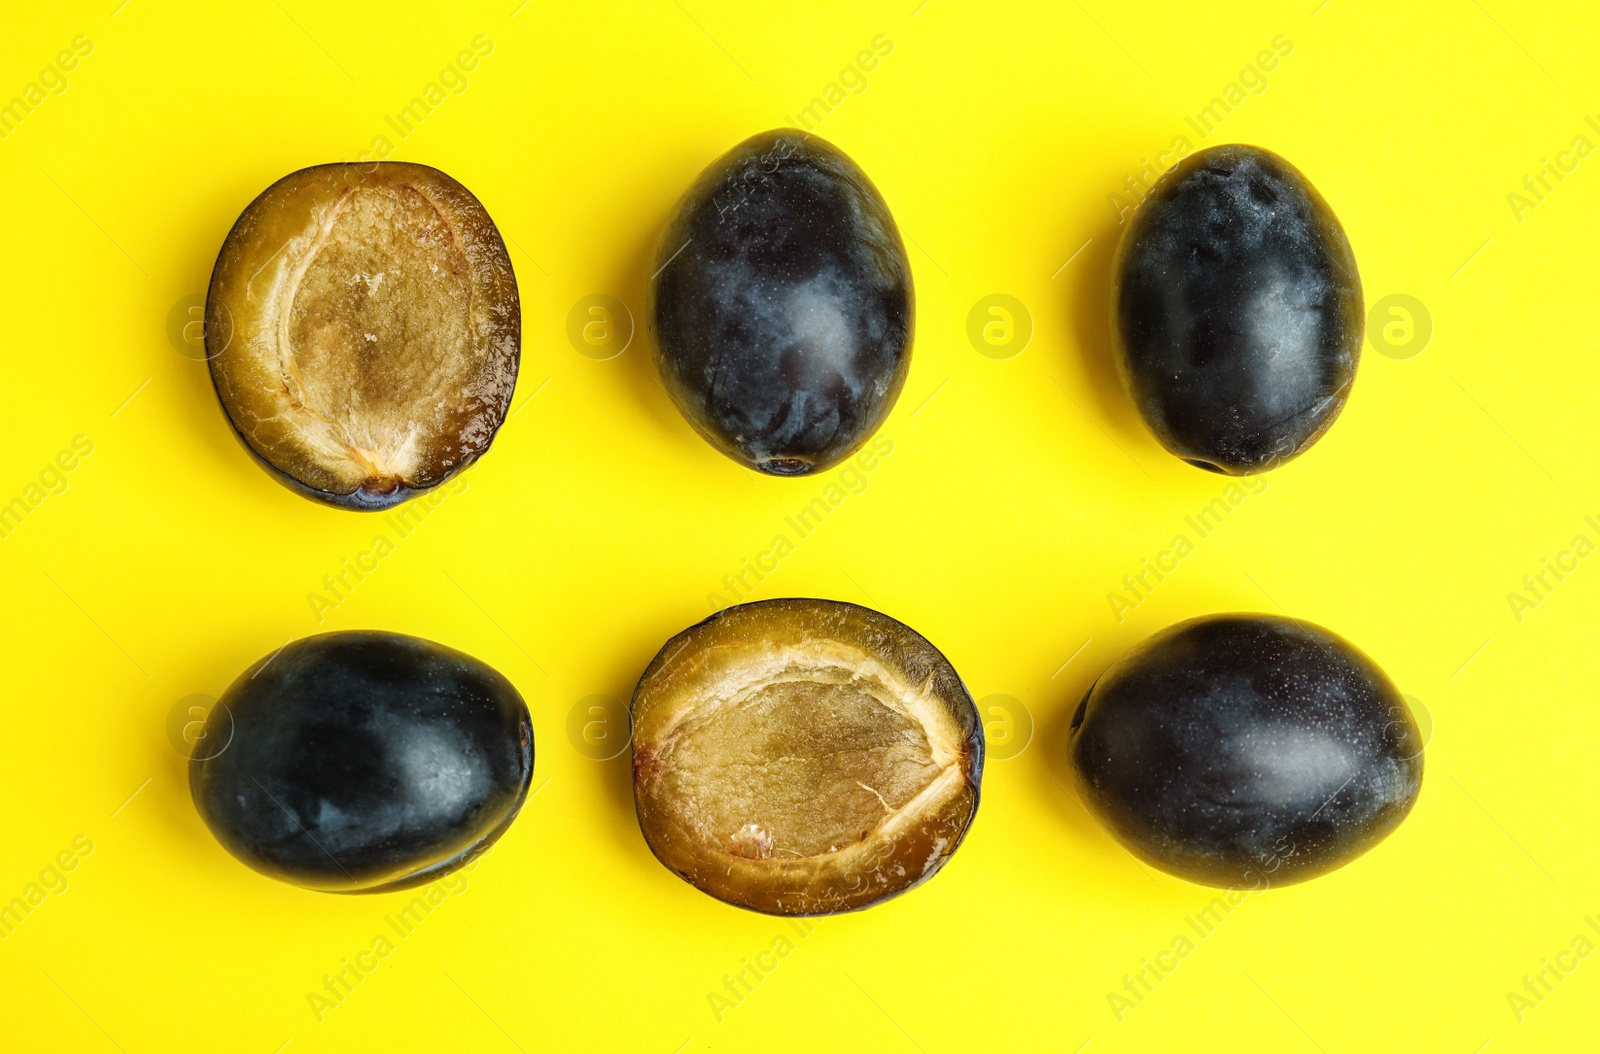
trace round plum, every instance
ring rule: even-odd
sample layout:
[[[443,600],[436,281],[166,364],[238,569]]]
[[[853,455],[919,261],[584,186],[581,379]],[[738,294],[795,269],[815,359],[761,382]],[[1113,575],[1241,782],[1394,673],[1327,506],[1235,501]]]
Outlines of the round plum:
[[[819,137],[789,128],[758,134],[735,147],[703,171],[680,202],[660,241],[649,288],[647,314],[655,359],[668,394],[693,427],[713,446],[739,463],[768,474],[792,476],[822,471],[846,459],[882,425],[899,395],[909,369],[914,311],[911,269],[890,209],[865,173],[846,155]]]
[[[292,173],[267,188],[241,214],[219,252],[207,298],[205,336],[212,380],[223,410],[246,450],[279,482],[316,501],[356,510],[384,510],[443,483],[486,452],[506,415],[520,360],[520,307],[516,281],[502,237],[482,205],[463,185],[437,169],[409,162],[319,165]]]
[[[1301,454],[1329,429],[1344,405],[1356,372],[1364,331],[1363,298],[1355,258],[1338,218],[1312,184],[1282,157],[1254,146],[1222,145],[1191,154],[1163,176],[1131,220],[1117,248],[1112,281],[1112,345],[1118,373],[1140,414],[1163,447],[1192,465],[1215,472],[1241,476],[1264,471]]]
[[[983,730],[972,698],[947,660],[924,637],[889,616],[851,604],[817,599],[780,599],[731,607],[670,639],[642,676],[632,702],[634,790],[639,823],[650,848],[664,865],[700,890],[727,903],[776,916],[824,915],[864,908],[911,889],[936,873],[957,849],[977,809],[984,754]]]
[[[1200,884],[1254,889],[1300,882],[1340,867],[1373,847],[1401,823],[1417,799],[1423,771],[1423,740],[1404,699],[1383,671],[1351,643],[1325,629],[1304,621],[1262,614],[1223,614],[1192,619],[1155,634],[1106,670],[1080,703],[1071,723],[1068,751],[1075,782],[1085,806],[1129,851],[1159,869]]]
[[[418,638],[387,632],[353,631],[323,634],[297,641],[256,663],[233,683],[211,711],[201,744],[226,744],[190,758],[191,793],[201,816],[223,847],[262,874],[311,889],[343,893],[383,892],[427,883],[471,861],[506,831],[525,799],[533,769],[533,732],[527,707],[510,682],[486,664],[455,650]]]

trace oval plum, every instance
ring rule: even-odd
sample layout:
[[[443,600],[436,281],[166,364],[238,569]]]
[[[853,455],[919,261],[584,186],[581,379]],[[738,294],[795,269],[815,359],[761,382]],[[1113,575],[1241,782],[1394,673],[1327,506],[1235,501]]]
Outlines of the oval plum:
[[[212,709],[201,743],[226,745],[190,759],[190,785],[196,808],[227,851],[260,873],[310,889],[343,893],[388,891],[425,883],[458,868],[488,848],[509,826],[525,799],[533,769],[533,732],[527,707],[510,682],[483,662],[441,645],[392,632],[334,632],[300,640],[259,661],[237,679]]]
[[[1416,801],[1423,773],[1422,736],[1402,696],[1382,670],[1347,640],[1310,623],[1271,615],[1226,614],[1192,619],[1157,633],[1114,663],[1087,693],[1072,720],[1068,750],[1074,779],[1085,806],[1130,851],[1155,867],[1199,884],[1252,889],[1303,881],[1344,865],[1374,846],[1398,826]]]
[[[815,135],[784,129],[758,134],[733,148],[702,172],[676,208],[658,247],[647,310],[654,357],[668,394],[693,427],[714,447],[740,463],[764,473],[788,476],[819,472],[849,457],[887,418],[909,371],[914,312],[912,278],[907,254],[887,205],[868,177],[850,158]]]
[[[1140,414],[1163,447],[1189,463],[1211,471],[1241,476],[1267,470],[1301,454],[1329,429],[1343,407],[1356,372],[1364,329],[1362,292],[1354,255],[1336,215],[1309,181],[1282,157],[1254,146],[1226,145],[1198,151],[1163,176],[1133,217],[1117,248],[1112,281],[1112,347],[1119,375]]]

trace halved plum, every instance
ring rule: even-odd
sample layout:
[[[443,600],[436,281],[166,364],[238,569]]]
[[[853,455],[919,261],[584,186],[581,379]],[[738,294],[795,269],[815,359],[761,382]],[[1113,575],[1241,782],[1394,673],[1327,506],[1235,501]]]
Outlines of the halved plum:
[[[206,307],[207,358],[221,406],[247,450],[281,482],[312,499],[351,509],[386,509],[447,480],[486,452],[510,405],[520,358],[520,309],[516,279],[502,238],[481,203],[455,179],[429,166],[397,162],[322,165],[297,171],[273,184],[249,205],[228,234],[214,269]]]
[[[971,697],[950,662],[921,635],[886,615],[853,604],[815,599],[781,599],[734,606],[670,639],[639,681],[632,704],[635,801],[641,830],[660,862],[705,893],[736,906],[782,916],[823,915],[864,908],[912,888],[937,873],[958,847],[977,810],[984,753],[983,729]]]

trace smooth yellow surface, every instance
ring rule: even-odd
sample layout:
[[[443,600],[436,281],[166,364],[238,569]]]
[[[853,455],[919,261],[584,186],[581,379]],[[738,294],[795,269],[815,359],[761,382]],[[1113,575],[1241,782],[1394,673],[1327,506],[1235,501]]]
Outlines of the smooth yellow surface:
[[[964,1050],[1590,1050],[1600,1029],[1600,557],[1562,556],[1578,534],[1600,544],[1595,355],[1600,156],[1561,155],[1576,138],[1600,147],[1600,21],[1585,3],[1331,1],[1282,4],[10,4],[0,33],[0,103],[34,84],[37,104],[0,142],[6,383],[0,388],[0,502],[21,499],[26,516],[0,540],[4,672],[0,902],[55,889],[0,941],[0,1049],[165,1051]],[[623,699],[660,643],[738,595],[811,595],[869,604],[909,623],[948,653],[990,721],[983,803],[970,835],[944,873],[907,897],[802,931],[699,895],[653,861],[633,821],[627,756],[596,762],[604,699]],[[522,372],[511,418],[487,456],[406,536],[385,519],[315,506],[273,483],[230,438],[203,365],[181,339],[185,299],[200,293],[233,218],[268,183],[299,166],[369,156],[382,135],[394,156],[449,170],[481,198],[513,247],[525,317]],[[1063,788],[1063,720],[1117,655],[1168,623],[1219,609],[1283,610],[1336,629],[1368,651],[1431,716],[1421,800],[1407,822],[1374,852],[1341,872],[1247,899],[1200,936],[1190,927],[1213,893],[1144,869],[1089,820]],[[388,923],[410,894],[336,898],[273,883],[236,863],[213,841],[192,809],[180,749],[187,712],[287,640],[330,628],[385,627],[450,643],[496,665],[526,695],[537,730],[536,793],[501,843],[401,937]],[[917,282],[916,355],[904,394],[882,432],[894,450],[868,473],[763,479],[705,444],[654,383],[641,320],[648,256],[669,209],[696,172],[746,135],[800,119],[831,83],[836,104],[818,125],[875,179],[906,235]],[[1369,305],[1402,294],[1432,318],[1421,353],[1395,358],[1370,343],[1338,425],[1311,452],[1242,492],[1180,463],[1153,442],[1121,392],[1108,360],[1108,263],[1119,231],[1116,198],[1186,135],[1193,146],[1243,140],[1272,148],[1300,166],[1338,212],[1356,249]],[[1119,621],[1107,596],[1183,532],[1197,547]],[[784,518],[821,496],[828,519],[758,580]],[[613,296],[633,317],[632,343],[615,356],[587,313]],[[968,318],[983,297],[1021,302],[1032,326],[1019,355],[983,345],[1024,327],[1017,310]],[[310,998],[346,960],[377,965],[331,1009]],[[1131,1010],[1110,999],[1146,961],[1177,963]],[[1203,139],[1187,121],[1239,83],[1238,105]],[[771,966],[737,1005],[718,1007],[725,978],[757,962]],[[1416,309],[1380,319],[1399,354],[1415,353]],[[392,119],[436,82],[438,105],[400,136]],[[1240,73],[1281,34],[1293,48],[1266,73]],[[1186,522],[1216,498],[1222,523],[1201,540]],[[881,36],[891,46],[867,73],[840,73]],[[330,594],[322,579],[362,562],[375,568]],[[82,35],[73,70],[39,73]],[[1563,560],[1541,598],[1523,577]],[[1535,1005],[1523,979],[1553,963]],[[1157,958],[1188,933],[1192,952]]]

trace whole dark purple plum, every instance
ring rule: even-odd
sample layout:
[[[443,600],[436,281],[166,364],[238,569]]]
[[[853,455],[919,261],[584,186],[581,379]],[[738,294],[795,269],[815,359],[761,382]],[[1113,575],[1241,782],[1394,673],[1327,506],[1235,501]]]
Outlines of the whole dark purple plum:
[[[653,267],[647,312],[654,357],[669,395],[694,428],[724,455],[764,473],[789,476],[822,471],[847,458],[879,428],[893,407],[909,370],[914,317],[912,278],[907,254],[887,205],[865,173],[846,154],[814,135],[786,128],[755,135],[713,162],[690,187],[662,235]]]
[[[1356,372],[1364,330],[1363,297],[1354,254],[1335,214],[1310,182],[1281,156],[1244,144],[1205,148],[1183,160],[1160,179],[1122,234],[1112,269],[1112,350],[1123,384],[1149,428],[1168,451],[1199,468],[1237,476],[1264,471],[1301,454],[1326,432],[1343,408]]]
[[[442,645],[396,633],[350,630],[302,639],[257,662],[234,682],[211,711],[190,768],[191,792],[199,813],[222,845],[239,860],[266,875],[314,890],[348,893],[388,891],[430,882],[469,862],[493,843],[515,818],[526,796],[533,768],[533,732],[526,704],[509,681],[485,663]]]
[[[1383,671],[1352,644],[1326,629],[1295,619],[1261,614],[1224,614],[1192,619],[1157,633],[1115,662],[1090,689],[1072,719],[1068,749],[1074,779],[1085,806],[1123,845],[1146,862],[1179,877],[1207,885],[1254,889],[1303,881],[1342,866],[1373,847],[1401,823],[1417,799],[1423,771],[1423,739],[1404,699]]]

